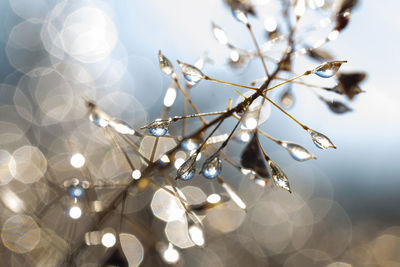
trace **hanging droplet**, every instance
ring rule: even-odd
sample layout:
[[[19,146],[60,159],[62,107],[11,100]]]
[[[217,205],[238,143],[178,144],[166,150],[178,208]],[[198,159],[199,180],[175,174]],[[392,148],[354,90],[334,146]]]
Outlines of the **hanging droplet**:
[[[189,152],[195,150],[200,146],[201,140],[202,139],[192,138],[188,138],[190,139],[186,139],[181,142],[181,145],[184,150]]]
[[[326,105],[327,103],[328,108],[333,112],[337,114],[341,114],[346,113],[351,111],[353,110],[346,105],[341,102],[335,100],[331,101],[322,97],[319,98],[322,100]]]
[[[245,130],[241,130],[239,131],[238,132],[238,133],[236,137],[236,141],[237,140],[241,142],[245,143],[249,142],[251,137],[251,133],[249,131]]]
[[[255,172],[260,176],[264,178],[268,178],[269,174],[262,154],[259,145],[257,132],[255,132],[252,138],[243,151],[241,157],[241,164],[244,168],[253,170]]]
[[[232,14],[236,20],[245,24],[248,24],[248,19],[246,14],[244,10],[243,12],[243,9],[239,8],[233,8],[232,10]]]
[[[336,146],[331,142],[329,138],[322,134],[316,131],[309,128],[310,129],[307,129],[308,132],[311,136],[314,143],[318,148],[323,149],[333,148],[336,149]]]
[[[93,122],[96,126],[103,128],[107,127],[109,123],[109,120],[99,112],[97,110],[93,110],[89,115],[89,120]]]
[[[212,24],[212,31],[215,38],[219,43],[223,45],[227,45],[228,43],[228,39],[225,33],[222,28],[221,28],[213,23]]]
[[[326,62],[317,67],[310,72],[313,73],[323,78],[329,78],[333,76],[337,73],[339,69],[342,64],[348,62],[346,61],[333,61],[329,62]]]
[[[171,75],[174,71],[172,64],[169,60],[169,59],[164,56],[161,51],[160,49],[158,54],[159,60],[160,68],[163,73],[167,75]]]
[[[311,159],[316,159],[316,157],[305,149],[305,148],[301,146],[291,142],[283,141],[282,143],[281,141],[281,146],[286,149],[293,158],[298,161],[305,161]]]
[[[181,165],[177,171],[177,180],[178,178],[186,181],[192,179],[195,173],[196,169],[196,159],[199,153],[195,152]]]
[[[284,189],[290,192],[291,193],[289,182],[286,176],[277,164],[276,164],[271,160],[269,158],[268,163],[268,164],[271,170],[271,174],[275,184],[279,187]]]
[[[298,20],[305,12],[307,7],[307,4],[305,0],[297,0],[296,3],[295,7],[294,8],[294,12]]]
[[[68,194],[72,197],[74,198],[78,198],[83,197],[84,193],[84,189],[80,186],[73,186],[68,189]]]
[[[111,119],[109,115],[106,113],[97,108],[97,106],[92,102],[84,98],[86,105],[89,111],[89,120],[93,122],[96,126],[103,128],[107,127],[109,124],[110,119]]]
[[[221,172],[222,168],[222,162],[218,154],[212,156],[205,161],[202,167],[202,169],[201,171],[204,177],[208,179],[213,179],[217,177]]]
[[[145,126],[141,127],[141,129],[149,129],[149,131],[153,136],[160,137],[165,135],[168,131],[168,130],[171,120],[165,119],[156,119],[155,121]]]
[[[115,130],[117,132],[121,134],[128,135],[134,135],[136,131],[125,122],[121,120],[114,118],[112,118],[109,122],[109,126]]]
[[[292,91],[290,87],[289,89],[284,92],[281,96],[280,101],[281,105],[286,109],[287,109],[291,108],[294,102],[294,96]]]
[[[205,78],[205,76],[199,69],[194,66],[184,63],[178,60],[179,67],[180,67],[186,81],[191,85],[193,85],[197,83],[201,80]]]

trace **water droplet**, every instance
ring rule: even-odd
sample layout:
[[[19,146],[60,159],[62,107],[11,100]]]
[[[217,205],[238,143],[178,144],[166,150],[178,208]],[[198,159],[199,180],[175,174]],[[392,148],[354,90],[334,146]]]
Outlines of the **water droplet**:
[[[195,173],[196,169],[196,159],[199,153],[195,152],[181,165],[177,171],[177,178],[181,179],[186,181],[192,179]]]
[[[76,187],[71,187],[68,189],[68,193],[71,197],[75,198],[79,198],[83,196],[84,194],[84,189],[80,186],[74,186]]]
[[[109,122],[109,126],[115,130],[117,132],[121,134],[128,135],[134,135],[136,131],[125,122],[121,120],[114,118],[112,118]]]
[[[160,137],[165,135],[168,131],[168,130],[171,120],[160,119],[156,119],[155,121],[145,126],[141,127],[141,129],[149,129],[149,131],[153,136]]]
[[[281,141],[281,146],[285,148],[294,159],[298,161],[305,161],[311,159],[316,159],[316,157],[305,149],[305,148],[301,146],[294,143],[283,141],[282,143]]]
[[[236,138],[239,141],[245,143],[249,142],[251,136],[249,132],[245,130],[242,130],[241,132],[240,130]]]
[[[95,108],[96,109],[92,109],[89,115],[89,120],[93,122],[96,126],[103,128],[107,127],[109,123],[109,118],[102,112]]]
[[[290,192],[291,193],[289,182],[286,176],[277,164],[275,164],[272,160],[268,160],[268,164],[271,170],[272,177],[274,181],[277,186],[286,190]]]
[[[158,127],[154,128],[149,128],[149,132],[154,136],[158,137],[162,137],[163,136],[167,133],[168,129],[163,127]]]
[[[86,99],[84,99],[87,107],[89,111],[89,120],[93,122],[96,126],[103,128],[107,127],[111,118],[110,117],[107,113],[104,112],[97,108],[97,106],[92,102]]]
[[[332,61],[330,62],[326,62],[317,67],[310,72],[314,73],[323,78],[329,78],[333,76],[337,73],[339,69],[342,64],[348,62],[346,61]]]
[[[161,51],[160,50],[158,54],[159,60],[160,68],[163,73],[167,75],[171,75],[174,71],[173,67],[171,63],[168,58],[167,58],[163,55]]]
[[[246,14],[245,11],[244,11],[240,8],[235,8],[233,9],[232,10],[232,14],[236,20],[245,24],[248,24],[248,19]]]
[[[186,139],[182,141],[181,145],[184,150],[187,151],[191,151],[195,150],[200,146],[201,140],[199,139],[193,138],[189,138],[191,139]]]
[[[202,167],[202,169],[201,171],[204,177],[208,179],[213,179],[217,177],[221,172],[222,168],[222,162],[218,154],[212,156],[205,161]]]
[[[212,31],[215,38],[219,43],[223,45],[227,45],[228,43],[228,39],[225,33],[222,28],[221,28],[213,23],[212,24]]]
[[[281,95],[280,102],[282,106],[286,109],[287,109],[291,108],[294,102],[294,96],[291,89],[288,89]]]
[[[248,144],[243,151],[241,157],[241,165],[245,168],[250,169],[257,173],[260,176],[265,178],[269,177],[269,175],[266,164],[265,163],[264,158],[261,152],[258,141],[258,135],[256,131]]]
[[[185,79],[190,85],[194,85],[204,78],[205,76],[199,69],[194,66],[181,62],[178,60],[179,67],[180,67]]]
[[[329,138],[322,134],[314,130],[310,129],[307,130],[311,136],[314,143],[318,148],[323,149],[333,148],[336,149],[336,146],[331,142]]]

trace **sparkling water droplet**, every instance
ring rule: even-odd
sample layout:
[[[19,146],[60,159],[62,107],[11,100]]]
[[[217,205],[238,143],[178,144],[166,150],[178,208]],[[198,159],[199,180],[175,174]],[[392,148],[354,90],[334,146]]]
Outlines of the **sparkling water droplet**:
[[[232,14],[236,20],[245,24],[248,24],[248,19],[246,14],[245,11],[244,11],[240,8],[235,8],[233,9],[232,10]]]
[[[164,136],[167,132],[168,130],[167,128],[157,127],[155,128],[149,128],[149,131],[153,136],[160,137]]]
[[[107,127],[111,118],[104,112],[97,108],[97,106],[92,102],[88,100],[85,100],[87,106],[89,110],[89,120],[93,122],[96,126],[103,128]]]
[[[228,39],[223,29],[213,23],[212,24],[212,31],[215,38],[219,43],[223,45],[227,45],[228,43]]]
[[[322,134],[314,130],[310,129],[307,130],[311,136],[314,143],[318,148],[323,149],[333,148],[336,149],[336,146],[331,142],[329,138]]]
[[[167,75],[171,75],[174,71],[173,67],[171,63],[168,58],[167,58],[163,55],[161,51],[160,50],[158,54],[159,60],[160,68],[163,73]]]
[[[222,162],[218,154],[212,156],[205,161],[202,167],[202,169],[201,171],[204,177],[208,179],[213,179],[217,177],[221,172],[222,168]]]
[[[339,69],[342,64],[348,62],[346,61],[332,61],[330,62],[326,62],[315,68],[312,72],[319,76],[323,78],[329,78],[333,76],[337,73]]]
[[[193,85],[197,83],[201,80],[204,79],[205,75],[197,68],[194,66],[181,62],[178,60],[179,67],[180,67],[186,81],[191,85]]]
[[[109,119],[108,117],[103,115],[103,113],[98,111],[97,109],[93,109],[89,115],[89,120],[93,122],[96,126],[103,128],[107,127],[109,123]]]
[[[141,129],[149,129],[149,131],[153,136],[160,137],[165,135],[168,131],[168,130],[171,120],[160,119],[156,119],[155,121],[145,126],[141,127]]]
[[[201,140],[199,139],[193,138],[189,138],[191,139],[186,139],[182,141],[181,145],[184,150],[189,152],[195,150],[200,146]]]
[[[316,159],[316,157],[305,149],[305,148],[301,146],[291,142],[283,141],[281,144],[281,146],[285,148],[294,159],[298,161],[305,161],[311,159]]]
[[[181,165],[177,171],[177,178],[181,179],[186,181],[192,179],[194,175],[196,170],[196,159],[199,153],[195,152]]]
[[[84,194],[84,189],[80,186],[73,186],[75,187],[71,187],[68,189],[68,193],[71,197],[75,198],[79,198],[83,196]]]
[[[236,138],[236,140],[237,140],[241,142],[246,143],[250,141],[251,136],[249,131],[243,130],[241,132],[240,130]]]
[[[134,135],[136,131],[125,122],[121,120],[114,118],[112,118],[109,122],[109,126],[115,130],[117,132],[121,134],[128,135]]]
[[[286,190],[290,192],[291,193],[289,182],[286,176],[277,164],[275,164],[272,160],[268,160],[268,164],[271,170],[272,177],[274,181],[274,182],[277,186]]]

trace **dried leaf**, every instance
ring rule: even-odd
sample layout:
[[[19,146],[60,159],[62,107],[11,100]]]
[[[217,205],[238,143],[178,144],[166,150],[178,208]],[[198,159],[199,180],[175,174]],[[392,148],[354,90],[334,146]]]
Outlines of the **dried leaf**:
[[[253,170],[255,172],[260,176],[264,178],[269,178],[270,176],[260,148],[259,145],[257,132],[255,132],[252,138],[243,151],[241,157],[241,164],[244,168]]]
[[[331,101],[320,96],[319,98],[326,104],[327,104],[328,108],[333,112],[337,114],[343,114],[351,111],[353,110],[346,105],[341,102],[335,100]]]

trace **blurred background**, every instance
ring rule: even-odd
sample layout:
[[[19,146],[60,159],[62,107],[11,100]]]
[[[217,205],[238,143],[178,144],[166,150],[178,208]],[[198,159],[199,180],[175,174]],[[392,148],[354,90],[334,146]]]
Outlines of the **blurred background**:
[[[396,0],[379,1],[363,0],[353,9],[349,24],[336,39],[323,46],[337,60],[347,60],[340,70],[344,72],[366,72],[367,78],[359,85],[364,92],[351,101],[318,89],[326,99],[342,101],[352,108],[351,112],[339,115],[333,113],[314,94],[315,90],[302,86],[293,86],[294,104],[288,111],[305,124],[327,135],[337,146],[336,150],[322,151],[313,145],[307,133],[274,108],[267,108],[266,121],[259,128],[281,140],[289,140],[302,145],[319,159],[299,163],[293,160],[286,151],[267,139],[261,139],[264,148],[286,173],[291,183],[292,195],[278,188],[259,187],[228,164],[224,164],[223,177],[234,188],[247,205],[247,214],[231,201],[206,212],[204,221],[205,247],[195,247],[183,229],[187,224],[163,218],[154,202],[167,203],[169,197],[154,195],[155,188],[147,186],[129,191],[123,225],[119,232],[120,205],[109,211],[106,207],[122,189],[118,186],[131,180],[131,172],[121,153],[112,147],[103,130],[89,122],[82,96],[94,100],[99,107],[112,116],[124,120],[136,129],[160,117],[165,93],[172,80],[160,71],[157,54],[160,48],[177,69],[176,59],[192,64],[205,53],[208,59],[203,69],[204,73],[217,79],[249,85],[251,81],[264,76],[260,61],[256,58],[238,67],[228,63],[234,57],[229,49],[216,41],[211,30],[212,22],[224,29],[230,41],[240,48],[254,50],[250,35],[244,26],[234,19],[229,8],[223,1],[207,0],[200,1],[156,0],[140,1],[126,0],[112,1],[0,0],[0,214],[2,266],[128,266],[163,266],[169,264],[165,251],[179,252],[169,263],[185,266],[400,266],[400,193],[400,165],[397,156],[400,145],[400,93],[396,79],[399,59],[400,24],[397,15],[400,5]],[[231,87],[202,81],[189,91],[191,98],[202,112],[225,110],[229,97],[235,102],[241,100]],[[279,29],[285,22],[279,19],[279,0],[253,0],[258,16],[249,18],[259,42],[263,44],[269,40],[267,18],[275,18]],[[305,25],[322,25],[320,29],[308,32],[299,27],[299,38],[312,45],[328,33],[321,20],[331,14],[321,7],[338,1],[311,1],[302,21]],[[201,203],[211,193],[225,194],[217,182],[209,181],[199,175],[190,182],[178,181],[177,185],[189,200]],[[303,56],[294,61],[293,70],[299,74],[320,64]],[[238,163],[243,143],[232,141],[226,151]],[[85,195],[83,199],[72,198],[68,189],[75,183],[83,185]],[[138,141],[142,153],[149,155],[155,138],[147,137]],[[171,115],[182,115],[184,98],[178,91],[175,105],[171,109]],[[331,88],[336,82],[334,78],[323,80],[313,77],[302,80]],[[235,121],[228,121],[218,131],[221,135],[232,129]],[[176,145],[173,139],[163,138],[162,145],[165,150]],[[104,233],[113,233],[114,239],[108,247],[103,241]],[[180,135],[182,126],[179,122],[170,131],[170,135]],[[192,132],[201,125],[198,121],[189,121],[188,132]],[[132,153],[135,168],[141,169],[145,164]],[[285,87],[272,92],[271,97],[278,101]],[[85,156],[75,166],[71,157],[78,153]],[[270,56],[279,58],[277,51],[272,50]],[[70,210],[75,206],[79,207],[78,215]],[[119,245],[125,237],[125,248]]]

